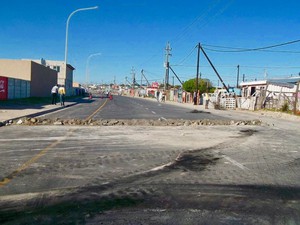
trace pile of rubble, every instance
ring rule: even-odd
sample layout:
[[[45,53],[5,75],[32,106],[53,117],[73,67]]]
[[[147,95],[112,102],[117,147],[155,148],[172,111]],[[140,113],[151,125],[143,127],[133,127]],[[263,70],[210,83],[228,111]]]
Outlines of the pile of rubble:
[[[87,120],[75,119],[52,119],[30,118],[23,118],[16,120],[11,120],[0,123],[0,126],[13,125],[27,125],[31,126],[40,125],[57,125],[80,126],[203,126],[226,125],[234,125],[238,126],[251,125],[261,125],[263,121],[259,120],[210,120],[209,119],[197,120],[170,119],[169,120],[162,118],[155,120],[136,119],[126,120],[121,120],[113,119],[109,120],[105,119],[95,120],[91,119]]]

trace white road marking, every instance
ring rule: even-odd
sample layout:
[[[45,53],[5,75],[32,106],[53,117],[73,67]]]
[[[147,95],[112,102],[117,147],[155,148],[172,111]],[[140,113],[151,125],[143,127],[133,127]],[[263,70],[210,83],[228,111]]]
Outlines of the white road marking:
[[[171,163],[168,163],[164,165],[153,168],[148,171],[152,171],[150,172],[161,170],[165,168],[166,167],[173,165],[172,161]]]
[[[238,167],[243,170],[251,170],[238,162],[227,156],[224,156],[225,159],[230,162],[234,165]]]
[[[152,111],[150,111],[154,114],[156,114],[156,112]]]

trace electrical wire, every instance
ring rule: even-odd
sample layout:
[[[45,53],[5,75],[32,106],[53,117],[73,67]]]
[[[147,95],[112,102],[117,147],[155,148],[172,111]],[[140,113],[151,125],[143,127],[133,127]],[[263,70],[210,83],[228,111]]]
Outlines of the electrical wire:
[[[220,50],[204,47],[202,47],[206,50],[218,52],[236,52],[238,53],[243,52],[260,51],[267,51],[267,49],[269,49],[284,46],[294,44],[300,42],[300,39],[296,40],[295,40],[278,44],[263,47],[255,48],[239,48],[220,46],[204,44],[201,46],[205,46],[218,48],[229,49],[234,49],[232,50]],[[300,52],[296,51],[271,51],[269,52],[274,52],[291,53],[300,53]]]
[[[176,36],[175,37],[172,41],[172,43],[175,43],[185,36],[192,27],[197,23],[199,23],[205,20],[206,17],[211,14],[211,12],[220,2],[220,0],[217,0],[211,4],[207,9],[203,10],[199,16],[195,18],[192,22],[183,29],[181,33],[180,33]]]
[[[209,23],[224,12],[235,0],[229,0],[226,5],[214,14],[213,15],[213,10],[220,4],[221,0],[216,0],[212,3],[211,3],[207,9],[203,10],[201,14],[197,17],[188,25],[184,28],[183,28],[182,32],[178,34],[175,38],[171,40],[171,43],[175,43],[184,38],[189,32],[196,24],[203,23],[197,30],[201,29],[203,27]],[[155,53],[149,58],[145,61],[140,64],[140,66],[142,66],[153,60],[155,58],[161,54],[161,50],[160,50]],[[182,61],[184,61],[190,57],[188,55],[187,58]],[[204,23],[205,19],[207,21]]]
[[[188,58],[190,58],[191,55],[195,52],[196,48],[197,47],[193,47],[188,55],[183,58],[178,64],[178,65],[182,65]]]

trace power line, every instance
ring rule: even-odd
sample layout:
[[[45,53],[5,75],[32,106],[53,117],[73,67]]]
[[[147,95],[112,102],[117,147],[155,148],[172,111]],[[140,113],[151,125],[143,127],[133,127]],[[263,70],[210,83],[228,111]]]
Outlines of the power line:
[[[212,9],[216,7],[220,2],[220,0],[216,0],[215,2],[209,5],[208,9],[202,11],[200,15],[194,19],[191,23],[184,28],[181,33],[180,33],[172,40],[171,41],[175,43],[185,36],[188,32],[196,23],[201,22],[206,18],[204,17],[206,17],[211,14]]]
[[[181,33],[177,35],[174,39],[170,39],[172,43],[176,43],[180,41],[180,39],[185,39],[185,36],[191,36],[191,30],[193,26],[198,25],[197,30],[198,31],[204,27],[208,24],[214,21],[216,18],[224,13],[230,5],[232,5],[235,0],[228,0],[224,6],[218,10],[218,6],[221,5],[222,1],[221,0],[217,0],[215,1],[209,5],[209,7],[201,12],[200,16],[196,17],[192,22],[192,23],[188,25],[183,29]]]
[[[189,54],[182,59],[178,64],[174,64],[177,65],[182,65],[189,57],[190,59],[190,57],[194,52],[196,48],[197,47],[193,47]]]
[[[213,15],[213,10],[220,4],[221,0],[215,0],[214,2],[210,4],[208,8],[202,11],[202,13],[197,17],[188,25],[184,28],[182,29],[181,33],[177,34],[174,39],[171,39],[171,43],[175,43],[184,38],[190,31],[195,24],[202,23],[201,27],[196,30],[198,30],[203,27],[209,23],[218,16],[222,14],[234,1],[235,0],[229,0],[226,5],[214,14]],[[151,56],[146,60],[139,65],[143,66],[157,57],[161,54],[161,50],[159,50]]]
[[[238,53],[243,52],[258,51],[265,52],[282,53],[286,53],[299,54],[300,52],[300,51],[292,51],[276,50],[253,50],[243,49],[235,51],[225,50],[220,50],[209,48],[204,47],[204,49],[210,51],[214,52],[231,53]]]
[[[258,51],[262,51],[273,48],[289,45],[294,44],[300,42],[300,38],[299,40],[295,40],[278,44],[263,47],[253,48],[241,48],[229,47],[213,45],[203,44],[203,46],[205,46],[217,48],[230,49],[234,49],[232,50],[222,50],[207,48],[205,47],[206,50],[218,52],[243,52]],[[300,53],[300,52],[294,51],[271,51],[273,52],[277,52],[294,53]]]

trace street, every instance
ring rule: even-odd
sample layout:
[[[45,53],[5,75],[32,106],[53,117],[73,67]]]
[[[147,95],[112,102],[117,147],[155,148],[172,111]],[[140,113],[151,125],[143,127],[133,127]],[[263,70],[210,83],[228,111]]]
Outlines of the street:
[[[113,100],[106,98],[95,97],[91,100],[82,104],[78,104],[70,110],[67,107],[65,110],[45,116],[45,118],[78,119],[85,119],[89,118],[98,119],[157,119],[161,118],[170,119],[221,119],[223,118],[220,116],[212,115],[208,112],[193,113],[193,110],[174,106],[167,104],[163,102],[158,102],[154,100],[151,101],[140,98],[133,98],[121,96],[113,96]]]
[[[57,112],[42,116],[43,118],[116,119],[205,119],[230,120],[235,119],[266,119],[262,125],[230,126],[218,125],[210,126],[61,126],[46,125],[40,126],[13,125],[0,128],[0,223],[5,224],[26,224],[30,223],[45,224],[214,224],[299,224],[300,219],[299,128],[299,123],[281,119],[262,118],[258,115],[232,111],[230,112],[209,110],[205,111],[197,106],[197,110],[204,113],[190,113],[194,107],[182,107],[142,99],[114,96],[113,100],[99,99],[65,108]]]

